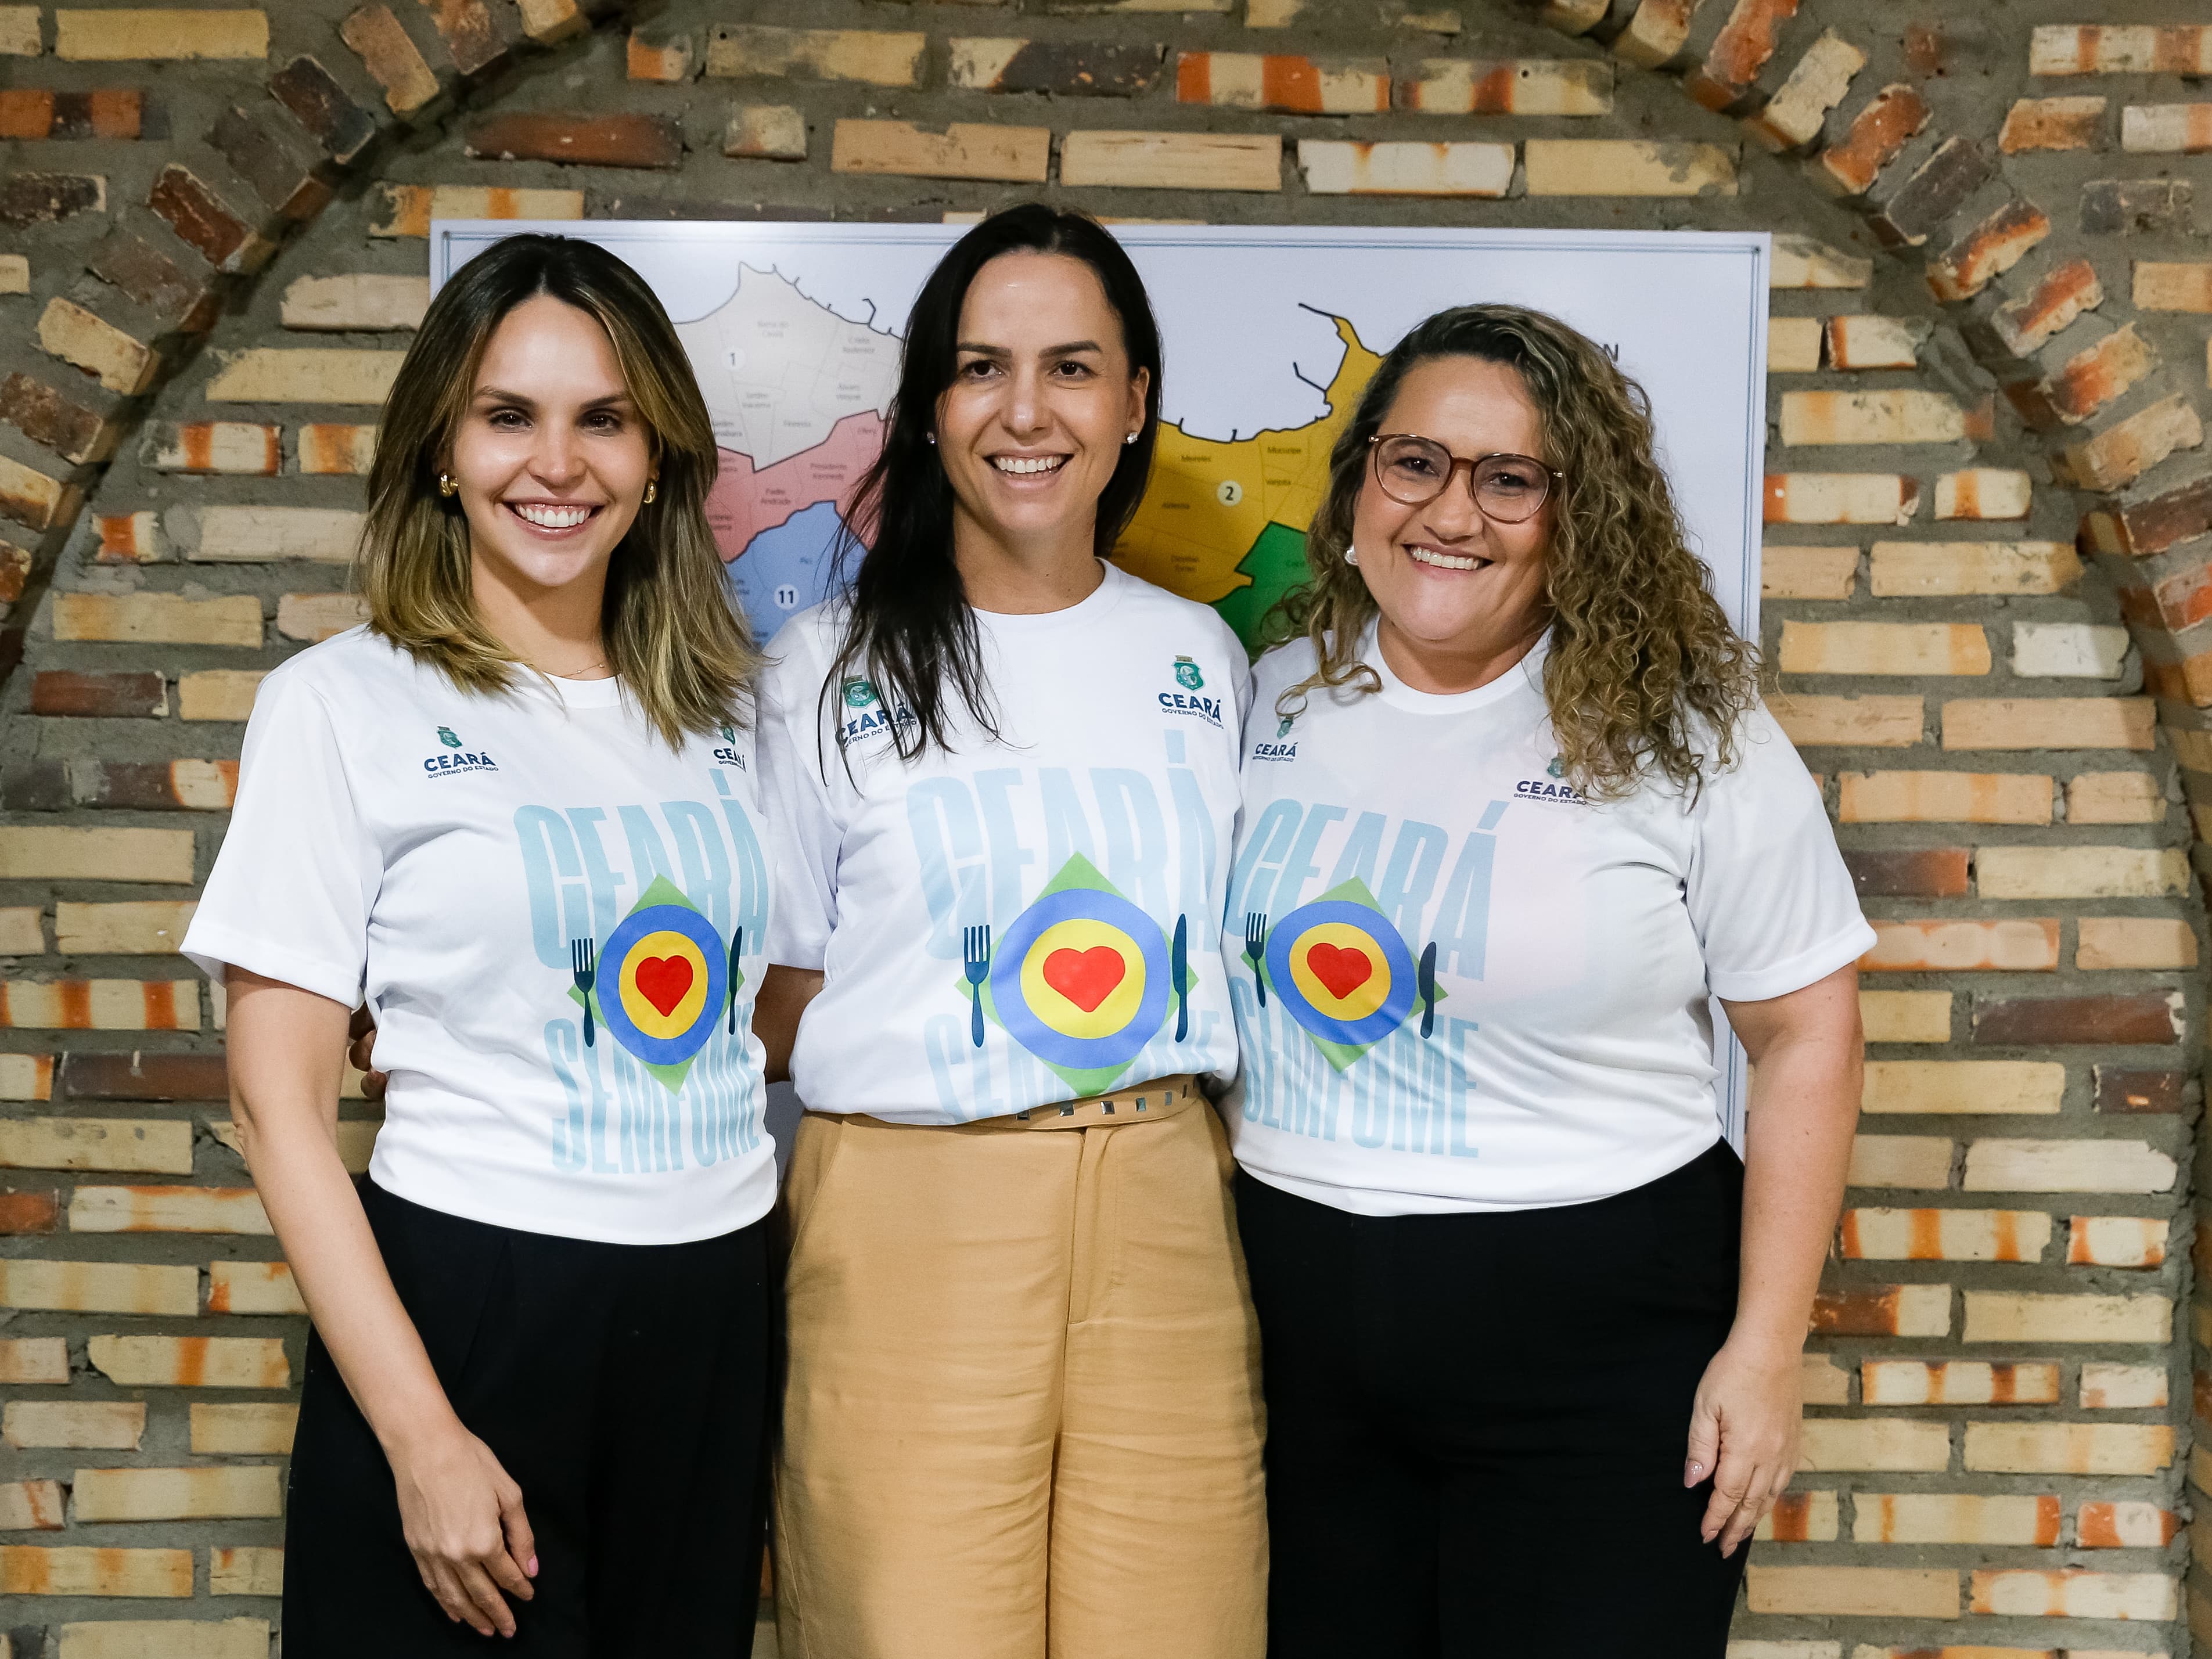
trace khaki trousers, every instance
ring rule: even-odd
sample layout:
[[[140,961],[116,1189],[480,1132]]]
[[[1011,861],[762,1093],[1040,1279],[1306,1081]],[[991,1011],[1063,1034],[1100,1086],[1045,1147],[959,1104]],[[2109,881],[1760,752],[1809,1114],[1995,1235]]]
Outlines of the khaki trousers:
[[[809,1113],[799,1125],[785,1194],[792,1251],[787,1281],[789,1362],[775,1504],[777,1614],[783,1659],[1259,1659],[1265,1648],[1266,1553],[1257,1332],[1234,1224],[1231,1158],[1219,1119],[1184,1077],[1018,1118],[936,1128]]]

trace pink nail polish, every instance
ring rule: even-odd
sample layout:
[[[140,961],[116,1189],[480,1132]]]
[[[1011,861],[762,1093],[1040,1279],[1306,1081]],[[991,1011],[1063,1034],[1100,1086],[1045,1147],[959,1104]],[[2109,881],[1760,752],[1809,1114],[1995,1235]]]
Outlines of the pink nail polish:
[[[533,1577],[538,1573],[538,1559],[533,1554],[530,1559],[526,1571],[527,1575]]]

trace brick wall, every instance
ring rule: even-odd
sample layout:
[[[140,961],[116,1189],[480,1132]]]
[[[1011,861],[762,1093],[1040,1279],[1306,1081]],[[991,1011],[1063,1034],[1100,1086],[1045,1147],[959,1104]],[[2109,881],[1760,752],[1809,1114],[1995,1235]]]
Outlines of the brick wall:
[[[342,590],[378,402],[422,304],[427,221],[442,215],[937,218],[1038,193],[1106,215],[1248,222],[1416,222],[1775,230],[1765,644],[1882,938],[1867,966],[1868,1115],[1807,1372],[1807,1468],[1756,1553],[1734,1659],[2183,1653],[2212,1606],[2188,1571],[2189,1403],[2212,1316],[2188,1298],[2203,923],[2192,826],[2212,824],[2212,477],[2203,446],[2212,316],[2210,30],[2187,0],[1125,0],[1111,5],[679,0],[634,18],[615,0],[293,0],[283,8],[138,11],[0,4],[0,1647],[23,1656],[264,1656],[276,1620],[281,1475],[304,1322],[223,1118],[219,1005],[173,954],[228,804],[242,721],[260,672],[356,615]],[[346,1103],[345,1153],[365,1163],[374,1115]]]

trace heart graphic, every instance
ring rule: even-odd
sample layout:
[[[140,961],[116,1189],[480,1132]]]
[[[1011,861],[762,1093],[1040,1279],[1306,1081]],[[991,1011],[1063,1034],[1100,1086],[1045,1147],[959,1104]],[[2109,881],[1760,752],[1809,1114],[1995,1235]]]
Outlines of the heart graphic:
[[[661,957],[646,957],[638,963],[635,977],[637,989],[664,1018],[669,1017],[691,987],[695,971],[690,960],[681,955]]]
[[[1336,1000],[1341,1000],[1371,978],[1374,965],[1367,953],[1360,949],[1322,942],[1310,946],[1307,954],[1307,967]]]
[[[1101,945],[1081,951],[1070,948],[1056,949],[1046,957],[1042,975],[1048,986],[1087,1013],[1093,1012],[1122,981],[1127,972],[1121,953],[1112,946]]]

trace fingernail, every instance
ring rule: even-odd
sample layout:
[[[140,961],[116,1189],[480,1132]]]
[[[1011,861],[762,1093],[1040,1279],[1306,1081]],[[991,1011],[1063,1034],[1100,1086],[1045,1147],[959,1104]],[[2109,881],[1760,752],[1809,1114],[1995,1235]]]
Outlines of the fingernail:
[[[528,1576],[535,1577],[538,1571],[538,1559],[534,1554],[530,1558],[526,1570]]]
[[[1693,1481],[1702,1477],[1704,1471],[1704,1467],[1701,1462],[1692,1462],[1688,1465],[1688,1473],[1690,1479]]]

